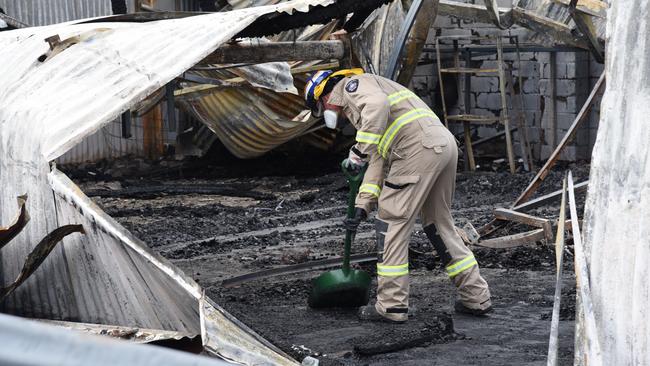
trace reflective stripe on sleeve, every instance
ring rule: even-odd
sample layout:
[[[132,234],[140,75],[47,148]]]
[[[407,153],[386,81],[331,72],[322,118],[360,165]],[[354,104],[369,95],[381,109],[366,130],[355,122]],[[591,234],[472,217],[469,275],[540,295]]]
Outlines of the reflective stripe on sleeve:
[[[377,273],[379,276],[390,277],[394,277],[406,275],[409,273],[408,267],[408,263],[392,266],[377,264]]]
[[[406,89],[395,93],[388,95],[388,100],[390,105],[392,106],[404,100],[412,98],[417,98],[417,95],[413,92],[410,90]]]
[[[395,119],[387,129],[379,142],[378,151],[383,158],[387,157],[388,150],[399,130],[406,125],[419,118],[426,117],[430,117],[437,120],[437,116],[430,110],[426,108],[418,108],[410,111]]]
[[[360,187],[360,193],[369,193],[375,196],[375,197],[379,197],[382,188],[375,184],[362,184]]]
[[[449,277],[452,278],[464,271],[478,264],[473,254],[471,254],[460,261],[452,265],[445,267]]]
[[[356,135],[356,141],[362,143],[374,144],[378,144],[380,141],[383,135],[371,133],[368,132],[358,131]]]

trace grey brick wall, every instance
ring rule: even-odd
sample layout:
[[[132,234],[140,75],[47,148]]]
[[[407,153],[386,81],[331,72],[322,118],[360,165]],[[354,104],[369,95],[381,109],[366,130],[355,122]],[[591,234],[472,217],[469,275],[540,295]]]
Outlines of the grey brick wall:
[[[540,160],[546,159],[553,150],[551,122],[551,65],[549,52],[521,52],[521,70],[516,61],[516,53],[504,53],[506,64],[513,68],[514,88],[523,92],[523,109],[534,158]],[[557,132],[556,145],[561,140],[581,109],[592,88],[603,69],[603,65],[594,61],[587,51],[556,52],[556,108]],[[436,36],[463,35],[468,36],[498,34],[519,36],[519,42],[524,44],[528,40],[529,32],[521,28],[502,31],[490,24],[472,23],[451,17],[439,16],[429,34],[426,49],[434,49]],[[470,112],[474,114],[489,115],[499,113],[501,108],[498,78],[481,75],[473,75],[471,80],[470,101]],[[429,50],[423,53],[413,78],[412,89],[436,110],[441,110],[441,106],[436,103],[434,94],[439,84],[435,53]],[[563,153],[560,159],[570,161],[590,159],[598,125],[600,100],[590,114],[589,119],[577,133],[575,139]],[[496,55],[472,56],[472,67],[497,68]],[[502,125],[478,127],[473,134],[473,139],[488,137],[504,129]],[[448,114],[458,113],[464,104],[464,79],[460,76],[460,97],[456,105],[448,106]],[[512,127],[516,126],[511,101],[508,95],[509,112]],[[455,133],[462,133],[462,125],[452,123],[449,128]],[[523,79],[523,85],[519,86],[517,78],[520,72]],[[447,54],[446,60],[448,66],[452,65],[451,55]],[[514,138],[515,144],[519,143],[519,134],[515,131]],[[519,147],[515,146],[515,154],[519,155]],[[461,59],[461,66],[465,66]]]

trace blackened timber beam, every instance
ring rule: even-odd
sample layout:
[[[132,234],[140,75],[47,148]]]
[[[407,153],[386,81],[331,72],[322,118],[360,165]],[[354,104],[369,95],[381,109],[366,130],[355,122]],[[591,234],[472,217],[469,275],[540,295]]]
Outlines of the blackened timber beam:
[[[546,238],[546,233],[545,235],[544,229],[537,229],[532,231],[510,235],[502,237],[480,241],[477,245],[479,246],[497,249],[510,248],[524,245],[538,242]]]
[[[530,215],[512,210],[503,208],[498,208],[494,210],[495,218],[499,220],[510,221],[520,223],[531,226],[543,229],[547,239],[550,240],[552,239],[552,225],[550,220]]]
[[[526,212],[536,208],[551,204],[560,200],[562,196],[562,190],[559,190],[548,194],[529,201],[520,205],[514,207],[511,209],[520,212]],[[579,183],[574,186],[576,193],[579,192],[586,191],[588,187],[588,180],[583,182]]]
[[[244,62],[251,63],[257,63],[289,61],[328,60],[334,59],[339,60],[346,58],[348,54],[344,41],[333,40],[335,41],[309,41],[287,42],[269,42],[265,43],[249,42],[225,45],[221,47],[202,61],[201,64],[219,64],[240,63]]]

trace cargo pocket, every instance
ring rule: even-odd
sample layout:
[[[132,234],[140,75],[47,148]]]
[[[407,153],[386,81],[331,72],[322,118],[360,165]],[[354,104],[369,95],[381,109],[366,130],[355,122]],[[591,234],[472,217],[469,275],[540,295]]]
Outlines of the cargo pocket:
[[[424,122],[420,122],[420,126],[423,132],[422,137],[422,143],[423,147],[428,149],[432,149],[438,154],[442,153],[444,149],[449,143],[446,131],[441,131],[438,129],[445,128],[444,126],[436,126],[430,123]]]
[[[420,176],[414,175],[396,176],[386,178],[379,200],[378,206],[378,217],[383,220],[400,220],[407,219],[412,213],[414,205],[416,204],[412,198],[415,187],[420,180]]]

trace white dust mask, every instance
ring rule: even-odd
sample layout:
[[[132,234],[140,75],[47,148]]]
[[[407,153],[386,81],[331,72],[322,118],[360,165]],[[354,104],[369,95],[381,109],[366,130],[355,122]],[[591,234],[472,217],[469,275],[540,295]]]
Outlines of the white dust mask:
[[[331,129],[335,129],[337,125],[338,119],[338,113],[332,110],[325,110],[323,114],[326,126]]]

